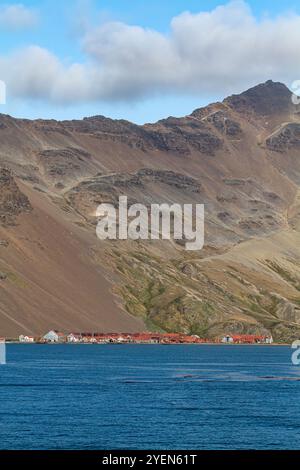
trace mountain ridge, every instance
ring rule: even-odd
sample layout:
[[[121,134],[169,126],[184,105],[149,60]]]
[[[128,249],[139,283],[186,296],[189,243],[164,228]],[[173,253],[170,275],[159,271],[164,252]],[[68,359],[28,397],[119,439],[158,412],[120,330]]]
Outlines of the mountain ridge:
[[[279,93],[281,107],[288,109],[290,107],[292,94],[293,94],[285,84],[281,82],[275,82],[270,79],[265,82],[255,85],[240,93],[230,95],[221,101],[202,106],[191,111],[191,113],[187,115],[179,117],[169,116],[152,123],[137,124],[124,118],[115,119],[101,114],[96,115],[86,116],[81,119],[66,119],[60,120],[52,118],[42,119],[44,118],[35,118],[35,119],[15,117],[11,115],[3,113],[0,113],[0,119],[6,118],[19,121],[36,122],[40,121],[44,122],[69,123],[74,122],[104,120],[128,124],[139,127],[149,126],[157,124],[170,119],[180,119],[191,116],[195,112],[220,104],[234,103],[235,99],[247,98],[248,97],[265,102],[267,101],[268,107],[272,101],[271,98],[275,94],[277,98]],[[265,94],[267,91],[267,97]]]

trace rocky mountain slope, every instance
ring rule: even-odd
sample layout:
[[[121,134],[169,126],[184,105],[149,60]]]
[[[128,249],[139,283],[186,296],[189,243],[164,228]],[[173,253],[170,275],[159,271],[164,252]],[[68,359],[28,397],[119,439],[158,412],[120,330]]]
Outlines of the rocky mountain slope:
[[[25,120],[0,115],[0,289],[0,336],[15,336],[20,333],[39,334],[50,328],[73,330],[123,331],[158,330],[191,332],[207,337],[215,337],[225,333],[272,333],[279,342],[300,336],[300,110],[292,103],[290,91],[282,84],[269,81],[243,93],[194,111],[191,115],[181,118],[171,117],[156,123],[139,126],[123,120],[116,121],[100,116],[77,121]],[[204,203],[206,208],[205,247],[201,252],[186,252],[181,241],[99,241],[95,235],[96,209],[101,202],[117,202],[120,195],[127,195],[130,203]]]

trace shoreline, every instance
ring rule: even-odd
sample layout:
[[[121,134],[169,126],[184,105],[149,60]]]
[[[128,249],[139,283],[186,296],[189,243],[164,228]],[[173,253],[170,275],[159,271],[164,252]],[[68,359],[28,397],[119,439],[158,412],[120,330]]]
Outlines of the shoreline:
[[[250,344],[254,345],[261,344],[273,344],[274,342],[272,335],[264,336],[266,335],[221,335],[218,337],[210,338],[208,337],[204,338],[194,334],[176,333],[155,333],[151,332],[135,333],[106,333],[92,332],[66,333],[56,330],[51,330],[43,336],[35,336],[21,335],[18,337],[3,337],[1,341],[14,342],[25,344],[79,344],[160,344],[164,345],[179,344]]]
[[[274,347],[279,347],[286,346],[291,347],[291,343],[271,343],[273,344],[259,343],[254,344],[252,343],[229,343],[231,344],[223,343],[216,343],[212,342],[200,343],[140,343],[136,342],[113,343],[88,343],[80,342],[76,343],[60,342],[44,342],[28,342],[10,341],[6,341],[5,344],[7,345],[11,344],[18,345],[22,345],[29,346],[27,345],[55,346],[59,346],[63,345],[68,346],[82,346],[80,345],[89,346],[126,346],[130,345],[139,346],[143,345],[144,346],[222,346],[226,347],[231,346],[248,346],[259,347],[263,346]]]

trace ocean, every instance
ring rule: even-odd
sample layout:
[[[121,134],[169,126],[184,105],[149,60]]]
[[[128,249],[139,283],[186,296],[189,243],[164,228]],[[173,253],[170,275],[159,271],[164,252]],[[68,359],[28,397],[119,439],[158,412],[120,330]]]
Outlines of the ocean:
[[[204,449],[300,449],[300,367],[291,363],[291,348],[285,346],[185,345],[25,345],[9,344],[7,348],[7,365],[0,366],[0,449],[115,449],[199,450]]]

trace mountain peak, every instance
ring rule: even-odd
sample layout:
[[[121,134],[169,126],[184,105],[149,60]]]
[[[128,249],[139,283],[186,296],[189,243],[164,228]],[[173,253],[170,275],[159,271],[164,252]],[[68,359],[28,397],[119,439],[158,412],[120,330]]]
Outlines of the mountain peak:
[[[233,95],[225,99],[224,103],[236,111],[241,112],[253,112],[259,115],[270,115],[287,112],[290,108],[292,103],[291,98],[292,94],[285,84],[268,80],[266,82],[253,87],[242,93],[237,95]]]

